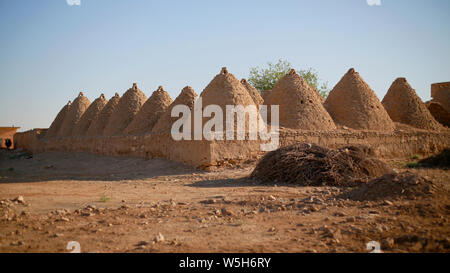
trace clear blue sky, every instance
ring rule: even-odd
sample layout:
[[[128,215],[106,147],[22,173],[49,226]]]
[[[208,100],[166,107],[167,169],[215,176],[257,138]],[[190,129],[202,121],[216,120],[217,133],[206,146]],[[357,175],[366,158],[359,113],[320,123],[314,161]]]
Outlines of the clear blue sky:
[[[365,0],[327,0],[265,1],[261,0],[233,1],[194,0],[174,1],[126,0],[81,0],[81,5],[69,6],[65,0],[0,0],[0,126],[20,125],[24,129],[48,127],[62,106],[82,90],[92,102],[102,91],[109,98],[117,91],[122,95],[135,81],[148,97],[159,85],[163,85],[174,99],[185,85],[193,86],[198,95],[223,65],[238,78],[247,77],[250,67],[263,65],[281,58],[289,61],[298,69],[312,67],[318,71],[321,78],[333,87],[350,67],[354,67],[371,86],[381,100],[395,77],[405,76],[424,101],[430,99],[430,83],[450,80],[450,0],[381,0],[381,6],[369,6]]]

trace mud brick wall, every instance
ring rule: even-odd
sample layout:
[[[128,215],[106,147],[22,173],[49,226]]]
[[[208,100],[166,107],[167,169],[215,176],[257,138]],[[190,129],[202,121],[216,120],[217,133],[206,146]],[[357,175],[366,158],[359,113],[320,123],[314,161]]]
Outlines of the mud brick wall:
[[[163,158],[193,166],[198,166],[206,164],[212,160],[210,149],[210,143],[206,141],[173,141],[170,135],[123,136],[95,137],[70,137],[47,140],[34,141],[34,132],[29,131],[21,137],[22,141],[18,142],[20,147],[35,153],[56,151],[65,152],[90,152],[95,154],[113,156],[131,156],[149,158]]]
[[[430,132],[417,130],[412,132],[397,132],[389,133],[369,131],[349,132],[307,132],[293,131],[280,133],[281,146],[285,146],[299,142],[316,143],[323,146],[331,148],[341,147],[347,145],[356,145],[361,144],[371,147],[379,157],[390,158],[398,158],[409,157],[415,154],[419,154],[425,156],[434,154],[439,152],[446,148],[450,147],[450,131],[442,132]]]
[[[439,102],[449,113],[450,111],[450,82],[445,82],[441,83],[436,83],[431,85],[431,96],[433,99],[433,101]]]
[[[14,147],[17,148],[21,148],[28,151],[42,151],[45,149],[43,140],[48,129],[34,129],[24,132],[16,133],[14,136]]]
[[[314,143],[331,148],[336,148],[348,145],[365,145],[370,147],[378,157],[385,158],[409,158],[416,154],[427,156],[438,153],[444,149],[450,147],[450,131],[442,132],[436,132],[420,131],[387,133],[371,131],[348,132],[342,131],[327,132],[280,130],[280,147],[286,146],[300,142]],[[211,160],[208,165],[220,165],[225,162],[236,161],[243,161],[260,157],[265,153],[260,151],[260,141],[213,141],[210,145]]]
[[[17,146],[36,153],[47,151],[82,152],[89,152],[101,155],[118,156],[131,156],[149,158],[162,158],[186,164],[194,167],[220,165],[226,162],[243,161],[260,157],[265,153],[260,151],[260,141],[205,141],[174,141],[169,134],[156,134],[141,136],[84,137],[70,137],[51,140],[45,140],[39,131],[29,131],[24,133],[17,133]],[[417,131],[406,132],[398,131],[391,133],[368,131],[338,131],[328,132],[280,130],[280,146],[285,146],[299,142],[316,143],[323,146],[333,148],[349,145],[362,144],[371,147],[378,156],[384,158],[406,158],[416,154],[424,156],[435,154],[446,148],[450,147],[450,131],[441,132]]]

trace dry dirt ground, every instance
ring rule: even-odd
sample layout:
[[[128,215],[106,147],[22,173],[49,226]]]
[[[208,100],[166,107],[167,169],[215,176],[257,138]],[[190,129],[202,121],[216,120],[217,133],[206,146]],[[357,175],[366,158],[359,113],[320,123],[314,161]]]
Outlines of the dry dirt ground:
[[[340,199],[338,195],[351,189],[330,187],[264,186],[246,178],[254,167],[255,163],[236,167],[206,172],[163,160],[149,160],[133,158],[96,156],[84,153],[47,153],[34,155],[32,159],[10,159],[12,153],[3,150],[0,155],[0,252],[70,252],[65,248],[70,240],[80,242],[81,252],[368,252],[366,244],[371,241],[380,242],[382,252],[450,252],[450,228],[448,220],[450,205],[449,193],[437,193],[438,197],[412,200],[361,202]],[[449,189],[450,171],[439,169],[414,169],[414,171]],[[398,168],[404,166],[404,161],[391,161]]]

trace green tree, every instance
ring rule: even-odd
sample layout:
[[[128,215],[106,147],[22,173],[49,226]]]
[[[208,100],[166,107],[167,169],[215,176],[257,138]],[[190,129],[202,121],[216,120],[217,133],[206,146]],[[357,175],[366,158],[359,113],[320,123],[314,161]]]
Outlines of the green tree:
[[[272,89],[279,79],[286,75],[292,67],[291,63],[287,61],[281,59],[276,63],[274,64],[270,62],[267,63],[267,67],[259,68],[261,67],[254,67],[250,69],[248,80],[257,90],[261,92],[265,90],[269,90]],[[328,96],[329,91],[327,82],[320,82],[319,79],[318,72],[312,68],[309,68],[305,70],[296,70],[297,73],[303,77],[303,78],[308,84],[319,92],[319,94],[325,98]]]

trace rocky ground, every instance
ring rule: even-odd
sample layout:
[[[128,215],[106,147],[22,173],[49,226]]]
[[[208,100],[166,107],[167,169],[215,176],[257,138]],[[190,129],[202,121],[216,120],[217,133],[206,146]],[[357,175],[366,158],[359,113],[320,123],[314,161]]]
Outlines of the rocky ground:
[[[0,159],[0,252],[70,252],[66,248],[69,241],[78,241],[82,252],[367,252],[367,242],[378,241],[383,252],[450,252],[450,226],[448,220],[450,209],[449,189],[450,171],[443,169],[409,169],[414,173],[424,176],[442,189],[429,195],[409,200],[400,198],[371,201],[352,201],[342,197],[353,188],[323,187],[302,187],[285,185],[265,186],[247,178],[256,163],[208,172],[202,171],[164,160],[149,160],[132,158],[95,156],[83,153],[49,153],[11,158],[12,152],[1,151]],[[390,164],[402,171],[408,161],[391,160]]]

